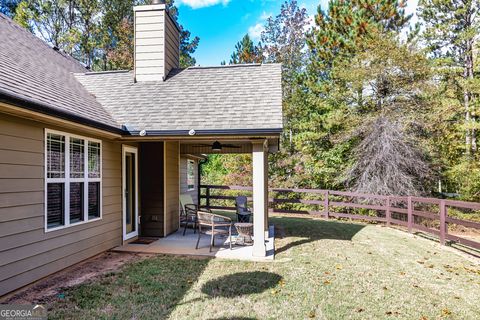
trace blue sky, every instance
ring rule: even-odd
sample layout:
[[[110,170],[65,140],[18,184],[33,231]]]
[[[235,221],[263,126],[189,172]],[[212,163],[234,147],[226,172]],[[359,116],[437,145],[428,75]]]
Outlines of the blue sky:
[[[198,64],[204,66],[219,65],[224,60],[228,62],[235,45],[247,32],[257,41],[263,25],[268,16],[278,14],[283,0],[176,0],[175,2],[179,9],[179,22],[195,35],[200,37],[200,43],[198,49],[194,55]],[[307,9],[309,15],[313,15],[320,0],[299,0],[299,3]]]
[[[179,9],[179,22],[196,36],[200,36],[200,43],[198,49],[194,55],[198,64],[204,66],[219,65],[224,60],[228,63],[230,56],[234,49],[235,44],[248,32],[254,40],[258,41],[263,26],[267,17],[277,15],[284,0],[176,0],[175,2]],[[308,15],[312,17],[316,13],[317,7],[320,3],[324,8],[329,0],[298,0],[299,5],[307,9]],[[408,0],[408,11],[414,11],[416,6],[417,0]]]

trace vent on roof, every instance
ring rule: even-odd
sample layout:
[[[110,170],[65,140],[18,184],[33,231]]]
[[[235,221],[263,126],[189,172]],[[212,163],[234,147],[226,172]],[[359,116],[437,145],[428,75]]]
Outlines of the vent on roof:
[[[168,12],[165,1],[152,1],[152,5],[142,5],[134,7],[134,18],[135,32],[134,36],[135,42],[134,65],[135,81],[164,81],[172,69],[179,67],[179,58],[180,32],[177,25]]]

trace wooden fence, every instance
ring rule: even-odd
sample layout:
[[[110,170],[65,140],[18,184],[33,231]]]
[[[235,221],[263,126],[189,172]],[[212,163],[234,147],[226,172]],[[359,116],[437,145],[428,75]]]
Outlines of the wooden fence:
[[[269,195],[274,197],[269,199],[269,212],[276,213],[284,213],[320,215],[327,219],[331,217],[352,219],[384,223],[388,226],[399,225],[407,228],[409,232],[417,230],[438,236],[441,244],[445,245],[447,240],[475,248],[480,250],[480,242],[449,233],[449,226],[462,226],[467,230],[480,230],[480,223],[463,217],[471,215],[480,218],[480,203],[410,196],[385,196],[339,191],[312,189],[292,189],[270,188]],[[235,198],[239,195],[246,195],[251,202],[252,187],[236,186],[200,185],[200,196],[201,206],[212,209],[227,210],[235,210]]]

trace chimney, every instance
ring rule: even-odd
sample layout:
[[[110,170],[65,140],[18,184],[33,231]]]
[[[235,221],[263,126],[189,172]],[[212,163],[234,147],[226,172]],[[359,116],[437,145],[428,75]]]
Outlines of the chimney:
[[[142,5],[134,7],[134,71],[135,81],[164,81],[172,69],[179,67],[179,61],[180,31],[178,25],[171,17],[166,7],[165,1],[157,0],[153,0],[151,5]]]

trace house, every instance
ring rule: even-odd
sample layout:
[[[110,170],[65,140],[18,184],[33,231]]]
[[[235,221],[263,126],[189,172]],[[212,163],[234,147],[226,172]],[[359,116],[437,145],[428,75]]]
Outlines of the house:
[[[91,72],[66,54],[52,48],[4,16],[0,14],[0,296],[102,252],[130,241],[140,235],[164,237],[179,229],[179,194],[185,192],[198,193],[197,167],[200,154],[217,153],[251,153],[253,161],[254,256],[265,256],[265,232],[267,225],[267,154],[277,150],[282,126],[281,66],[277,64],[179,68],[179,30],[162,3],[135,7],[135,66],[133,71]]]

